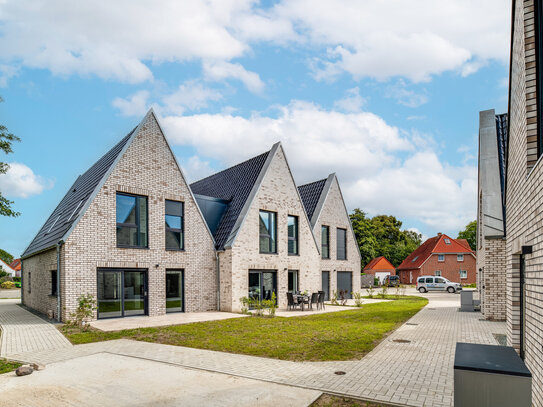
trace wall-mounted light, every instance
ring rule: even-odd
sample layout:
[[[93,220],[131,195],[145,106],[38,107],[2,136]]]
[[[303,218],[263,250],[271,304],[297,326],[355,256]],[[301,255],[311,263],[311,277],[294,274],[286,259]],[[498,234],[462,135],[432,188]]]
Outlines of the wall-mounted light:
[[[158,268],[159,266],[158,262],[156,265],[155,263],[155,268]]]

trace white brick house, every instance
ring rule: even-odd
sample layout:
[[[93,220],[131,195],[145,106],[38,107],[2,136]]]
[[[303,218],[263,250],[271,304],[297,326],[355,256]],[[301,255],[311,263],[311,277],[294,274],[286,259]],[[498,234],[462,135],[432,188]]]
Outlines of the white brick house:
[[[167,312],[190,312],[211,310],[240,311],[240,297],[255,296],[267,300],[274,291],[279,307],[287,306],[286,291],[293,290],[315,292],[323,288],[322,270],[330,270],[332,278],[329,289],[336,290],[337,272],[350,273],[352,291],[360,288],[360,256],[336,178],[332,175],[325,183],[318,211],[312,223],[309,219],[280,142],[265,153],[192,184],[188,185],[154,114],[151,110],[140,124],[86,172],[78,178],[23,254],[23,303],[33,309],[66,321],[75,309],[79,295],[90,294],[99,302],[96,318],[121,317],[135,315],[161,315]],[[331,259],[321,259],[320,225],[325,223],[334,231],[345,230],[341,256],[337,259],[336,248],[330,249]],[[330,245],[336,245],[335,235],[328,240]]]

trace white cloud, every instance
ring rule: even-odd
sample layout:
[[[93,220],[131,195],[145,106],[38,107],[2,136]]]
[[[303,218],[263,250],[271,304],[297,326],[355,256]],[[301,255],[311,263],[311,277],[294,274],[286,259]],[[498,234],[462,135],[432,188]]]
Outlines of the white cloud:
[[[42,193],[44,189],[48,189],[53,186],[53,182],[49,180],[46,180],[34,173],[31,168],[21,163],[14,162],[9,164],[9,168],[6,174],[0,174],[0,190],[6,197],[14,197],[27,198],[33,195],[38,195]]]
[[[334,76],[344,71],[356,78],[367,77],[385,79],[396,76],[404,77],[416,82],[429,80],[433,75],[452,70],[464,75],[474,72],[491,59],[506,61],[508,52],[509,3],[505,0],[457,0],[453,2],[437,2],[433,0],[414,0],[408,3],[402,0],[353,2],[349,0],[326,1],[306,0],[284,0],[270,8],[255,0],[212,0],[135,2],[130,0],[81,2],[62,0],[36,0],[30,3],[13,0],[0,1],[1,50],[0,64],[47,69],[58,75],[90,75],[130,83],[153,80],[152,66],[164,62],[205,61],[206,76],[214,80],[238,78],[253,92],[260,92],[264,86],[257,73],[248,71],[233,60],[250,54],[252,46],[265,42],[284,47],[296,45],[313,50],[319,63],[316,74],[319,78]]]
[[[429,137],[414,131],[408,133],[390,125],[374,114],[366,112],[348,113],[327,110],[307,102],[295,101],[286,106],[276,106],[278,114],[271,118],[257,112],[248,118],[226,114],[198,114],[187,116],[167,116],[161,119],[166,133],[171,143],[190,146],[196,149],[199,160],[214,159],[227,166],[232,165],[269,149],[273,143],[280,140],[284,144],[292,170],[299,184],[326,177],[331,172],[337,172],[349,209],[359,207],[373,214],[390,213],[402,219],[416,219],[433,228],[439,228],[443,231],[462,227],[475,216],[475,202],[468,197],[476,197],[476,166],[452,166],[440,161],[434,141]]]
[[[334,102],[334,108],[348,112],[356,112],[360,111],[362,107],[366,102],[364,98],[360,95],[359,88],[355,87],[346,91],[346,95],[344,98]]]
[[[209,161],[205,160],[201,160],[199,156],[193,156],[185,160],[182,161],[181,164],[188,183],[191,183],[198,180],[210,175],[215,172],[211,166]]]
[[[113,106],[119,109],[124,116],[143,116],[147,112],[148,108],[148,104],[147,102],[150,94],[147,90],[143,90],[135,93],[126,99],[120,98],[115,98],[112,103]]]
[[[417,92],[407,89],[407,85],[404,80],[400,80],[394,84],[387,87],[385,91],[385,95],[386,97],[395,99],[399,104],[409,107],[414,108],[418,107],[428,102],[428,96],[424,93]]]
[[[178,114],[182,114],[187,109],[195,111],[207,107],[209,101],[217,101],[222,99],[222,95],[218,91],[205,87],[194,81],[188,81],[178,87],[175,92],[164,97],[162,101],[165,109],[168,112]]]
[[[264,82],[260,78],[258,74],[248,71],[239,63],[231,63],[223,61],[213,62],[207,62],[203,63],[203,69],[206,79],[214,81],[221,81],[225,79],[231,78],[239,80],[248,88],[248,90],[254,93],[258,93],[262,92],[265,86]]]

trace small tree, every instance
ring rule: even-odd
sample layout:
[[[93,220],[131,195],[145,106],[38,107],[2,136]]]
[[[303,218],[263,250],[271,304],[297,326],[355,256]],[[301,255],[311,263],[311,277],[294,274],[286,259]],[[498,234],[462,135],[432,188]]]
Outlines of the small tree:
[[[20,138],[9,132],[6,126],[0,124],[0,151],[2,151],[6,154],[12,153],[12,143],[16,141],[20,141]],[[0,216],[16,217],[20,215],[20,213],[13,210],[11,206],[13,202],[5,198],[0,191]],[[7,163],[0,161],[0,174],[4,174],[8,171],[9,167]],[[0,96],[0,102],[3,102],[3,100]]]
[[[89,326],[88,323],[92,318],[94,312],[97,308],[96,303],[96,299],[90,294],[81,295],[78,299],[78,306],[75,312],[71,314],[71,323],[76,326],[83,330],[87,330]]]

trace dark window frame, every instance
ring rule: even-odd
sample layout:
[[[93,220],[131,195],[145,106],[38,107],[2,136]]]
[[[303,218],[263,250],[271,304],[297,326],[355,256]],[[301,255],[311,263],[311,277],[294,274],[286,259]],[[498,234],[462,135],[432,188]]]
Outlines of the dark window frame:
[[[28,275],[28,287],[27,287],[29,295],[31,292],[31,273],[29,270]]]
[[[184,229],[185,223],[185,205],[183,201],[165,200],[165,220],[167,216],[179,216],[177,215],[168,215],[166,212],[166,202],[170,202],[177,203],[181,204],[181,229],[173,228],[168,227],[166,222],[165,229],[165,249],[173,251],[185,251],[185,233]],[[167,232],[181,233],[181,248],[173,247],[167,247]]]
[[[289,268],[287,278],[288,276],[287,285],[287,291],[290,292],[295,293],[299,291],[300,290],[299,277],[299,270],[290,269]],[[288,284],[290,283],[290,275],[292,272],[293,276],[296,275],[296,280],[295,278],[296,283],[296,287],[293,288],[293,290],[289,290]]]
[[[51,291],[50,295],[54,297],[56,297],[58,296],[57,277],[57,270],[51,270],[50,275],[51,273]]]
[[[347,229],[343,228],[336,228],[336,259],[339,260],[347,260]],[[338,244],[339,242],[338,235],[340,230],[344,232],[344,256],[340,258],[340,253]]]
[[[330,226],[326,225],[321,225],[321,258],[324,259],[330,259]],[[327,242],[326,245],[322,243],[322,235],[323,229],[326,229]],[[327,252],[327,256],[324,256],[324,252],[323,248],[325,247],[328,249]]]
[[[295,215],[288,215],[287,220],[287,232],[288,240],[287,247],[288,255],[293,256],[297,256],[300,254],[299,251],[299,217]],[[293,237],[290,236],[290,231],[288,228],[288,219],[293,218],[295,222],[295,236]],[[295,241],[296,243],[296,251],[294,252],[290,252],[290,244],[289,246],[290,241]]]
[[[258,242],[259,248],[259,254],[278,254],[277,227],[277,212],[270,211],[261,209],[259,212],[259,238]],[[271,234],[262,234],[260,230],[261,213],[265,213],[268,214],[268,222],[270,219],[270,215],[274,215],[274,229],[273,231],[274,233],[273,240]],[[268,250],[270,251],[262,251],[262,248],[260,242],[263,237],[269,239]],[[276,242],[275,243],[275,250],[272,250],[272,241]]]
[[[134,224],[130,223],[116,223],[116,227],[129,228],[135,228],[137,232],[136,234],[137,238],[138,245],[124,245],[119,243],[116,236],[116,247],[119,248],[149,249],[149,201],[148,196],[133,194],[122,192],[117,191],[115,196],[117,205],[117,196],[121,195],[136,198],[136,220],[140,219],[140,206],[138,200],[139,199],[144,197],[146,205],[146,245],[139,244],[141,236],[140,235],[140,231],[141,225],[138,223]]]

